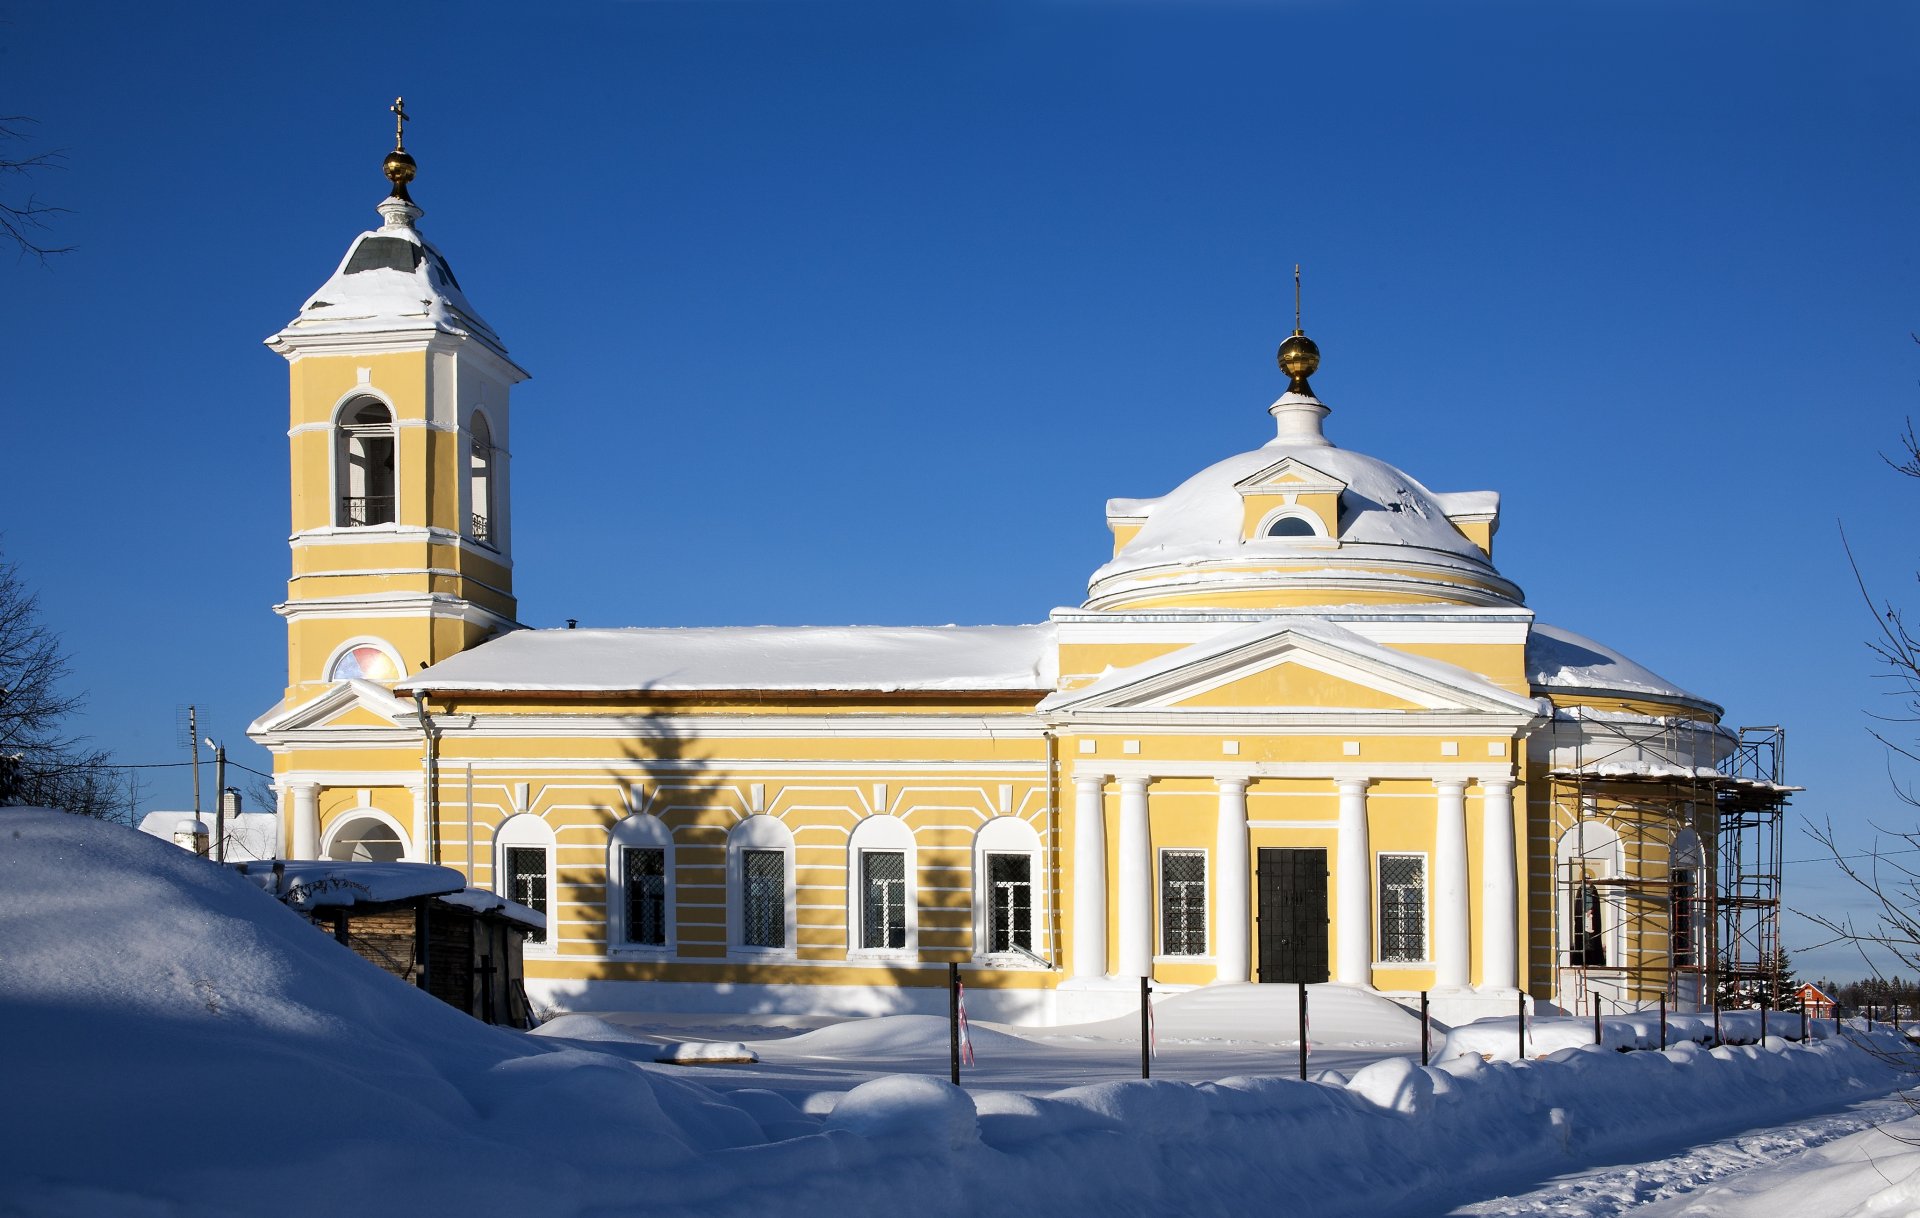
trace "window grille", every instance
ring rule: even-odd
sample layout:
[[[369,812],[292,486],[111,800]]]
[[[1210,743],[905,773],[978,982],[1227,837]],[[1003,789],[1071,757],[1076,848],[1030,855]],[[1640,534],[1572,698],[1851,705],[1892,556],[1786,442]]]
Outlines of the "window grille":
[[[1031,858],[1024,854],[988,854],[987,858],[988,884],[988,952],[993,953],[1009,952],[1016,948],[1032,951],[1032,901]]]
[[[1161,854],[1161,901],[1162,955],[1204,955],[1206,950],[1206,881],[1204,852],[1191,850],[1163,850]]]
[[[1569,964],[1574,967],[1606,967],[1606,962],[1604,910],[1597,886],[1590,882],[1581,882],[1572,886],[1568,906],[1570,918]]]
[[[548,914],[547,851],[539,847],[509,847],[505,851],[509,898],[544,915]],[[528,942],[541,943],[546,941],[545,930],[534,930],[528,934]]]
[[[742,898],[742,944],[749,947],[782,948],[787,947],[785,907],[785,853],[778,850],[746,850],[742,858],[743,883]]]
[[[1696,966],[1699,960],[1695,903],[1694,870],[1685,868],[1672,871],[1670,918],[1672,965],[1677,968],[1688,968]]]
[[[862,946],[869,949],[890,948],[897,949],[906,947],[906,866],[904,852],[868,851],[861,855],[863,886],[863,923]]]
[[[666,941],[666,895],[665,850],[658,848],[627,848],[624,852],[626,925],[625,936],[629,943],[664,947]]]
[[[1425,915],[1426,898],[1424,857],[1417,855],[1382,854],[1378,856],[1380,907],[1380,957],[1383,961],[1415,962],[1427,959]]]

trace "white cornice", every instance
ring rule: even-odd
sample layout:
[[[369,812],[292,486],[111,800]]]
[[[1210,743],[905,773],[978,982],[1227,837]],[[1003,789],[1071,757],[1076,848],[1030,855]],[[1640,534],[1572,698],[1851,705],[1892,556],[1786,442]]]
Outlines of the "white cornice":
[[[1438,782],[1481,782],[1514,784],[1517,780],[1509,759],[1491,760],[1485,763],[1463,763],[1376,762],[1364,763],[1286,762],[1219,763],[1142,760],[1103,759],[1099,764],[1087,767],[1091,774],[1106,774],[1111,780],[1147,778],[1234,778],[1247,779],[1270,778],[1344,780],[1385,779],[1428,779]],[[1070,778],[1077,779],[1080,766],[1070,767]]]

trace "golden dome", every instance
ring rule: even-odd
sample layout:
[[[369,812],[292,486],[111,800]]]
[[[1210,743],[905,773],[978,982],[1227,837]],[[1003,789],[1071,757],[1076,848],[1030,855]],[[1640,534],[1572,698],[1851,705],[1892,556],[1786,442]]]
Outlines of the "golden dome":
[[[1281,344],[1277,354],[1278,365],[1290,378],[1288,392],[1314,396],[1307,379],[1319,368],[1320,355],[1316,344],[1304,334],[1302,330],[1297,329]]]

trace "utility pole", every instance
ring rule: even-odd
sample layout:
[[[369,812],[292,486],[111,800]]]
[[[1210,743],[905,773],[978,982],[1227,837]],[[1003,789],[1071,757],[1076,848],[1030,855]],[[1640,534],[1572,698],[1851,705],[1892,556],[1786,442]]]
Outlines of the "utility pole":
[[[197,711],[194,705],[190,704],[187,708],[188,728],[188,735],[193,757],[192,769],[193,773],[194,804],[193,809],[196,821],[200,818],[201,808],[200,759],[199,751],[200,737],[197,731]]]
[[[225,863],[225,768],[226,762],[223,744],[217,744],[209,738],[205,743],[214,750],[216,773],[216,802],[212,849],[214,861]],[[196,761],[196,812],[198,803],[198,767]]]

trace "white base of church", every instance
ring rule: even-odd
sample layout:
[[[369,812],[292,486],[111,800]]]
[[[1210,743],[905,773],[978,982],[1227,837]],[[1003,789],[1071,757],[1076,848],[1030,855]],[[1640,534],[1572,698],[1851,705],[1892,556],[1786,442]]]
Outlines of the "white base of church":
[[[944,987],[919,987],[558,980],[528,977],[525,986],[537,1009],[560,1011],[867,1017],[901,1014],[947,1014],[948,995]],[[1098,1022],[1138,1012],[1139,984],[1136,978],[1067,979],[1053,989],[1031,988],[998,989],[970,986],[966,990],[967,1013],[971,1019],[1044,1028]],[[1512,988],[1433,990],[1429,997],[1432,1018],[1452,1027],[1489,1017],[1511,1017],[1518,1009],[1520,992]],[[1156,1001],[1201,987],[1156,984],[1152,990]],[[1418,993],[1381,992],[1382,996],[1418,1012]]]

